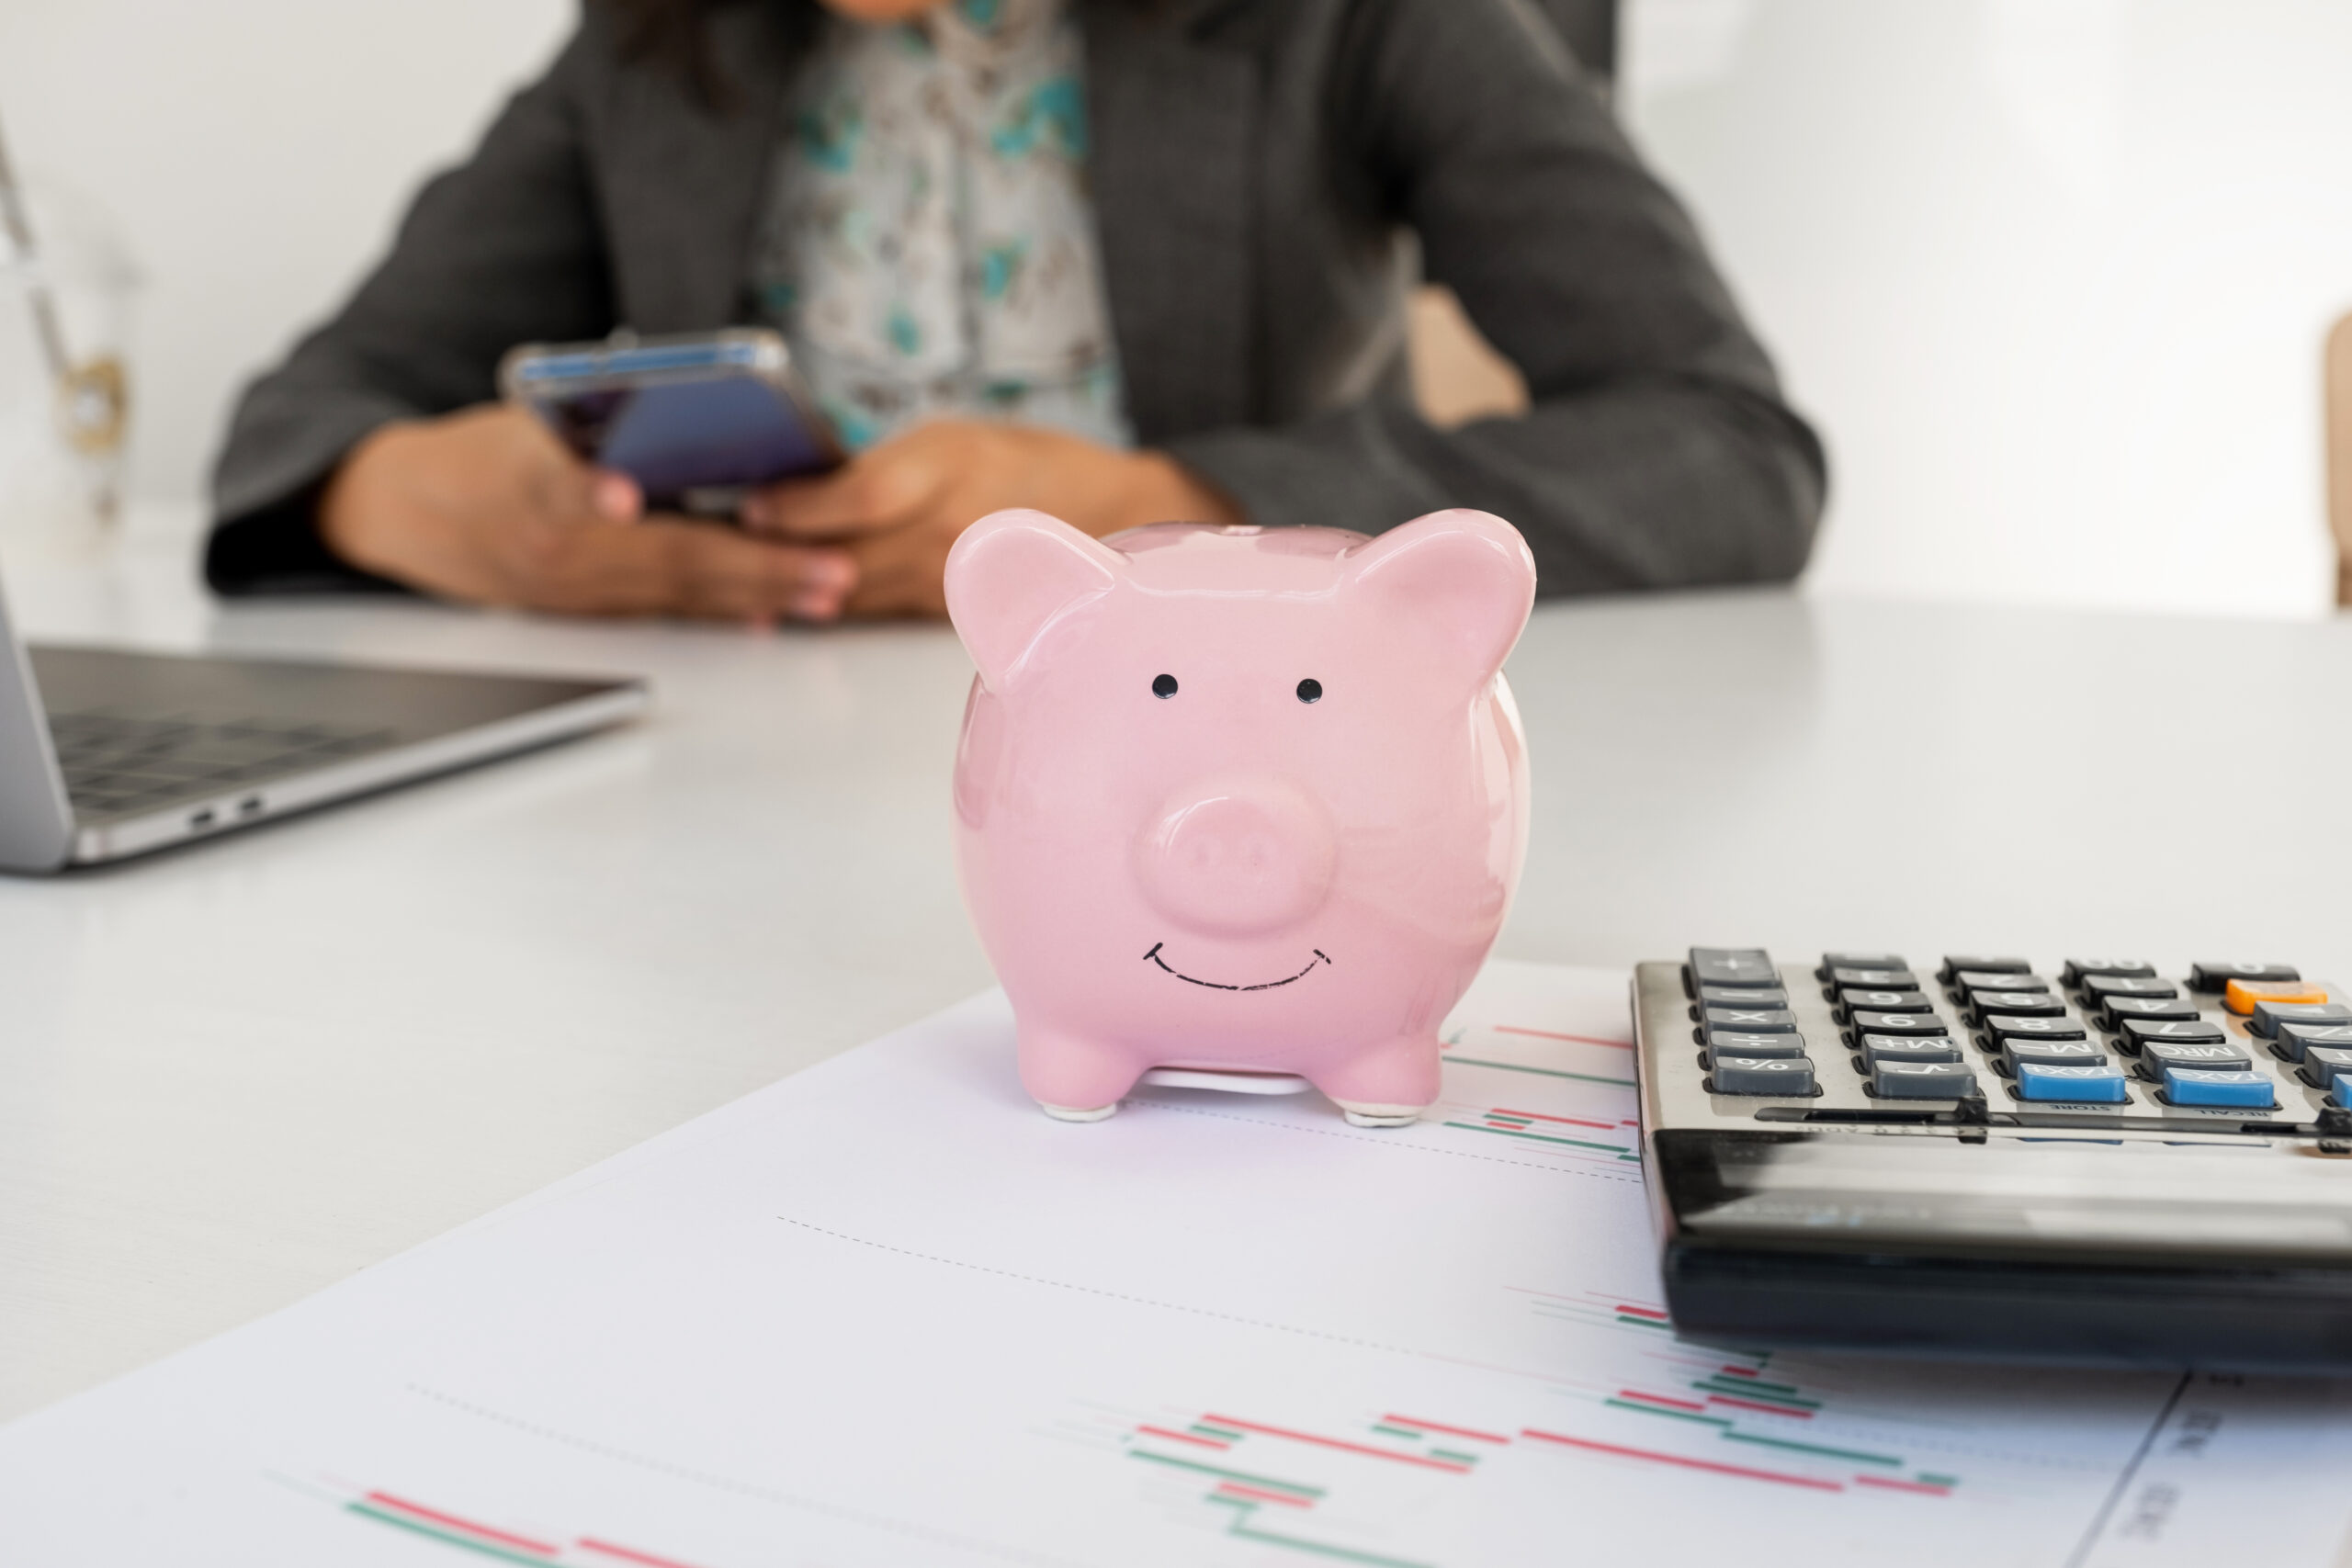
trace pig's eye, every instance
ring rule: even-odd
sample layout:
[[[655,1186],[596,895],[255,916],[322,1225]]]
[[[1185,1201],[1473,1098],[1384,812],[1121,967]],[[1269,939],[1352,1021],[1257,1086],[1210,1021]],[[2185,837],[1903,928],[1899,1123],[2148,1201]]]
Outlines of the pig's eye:
[[[1155,678],[1151,688],[1155,695],[1162,699],[1171,698],[1179,689],[1177,679],[1170,674],[1161,673]]]
[[[1322,683],[1312,678],[1301,680],[1295,690],[1298,700],[1306,704],[1315,703],[1323,696]]]

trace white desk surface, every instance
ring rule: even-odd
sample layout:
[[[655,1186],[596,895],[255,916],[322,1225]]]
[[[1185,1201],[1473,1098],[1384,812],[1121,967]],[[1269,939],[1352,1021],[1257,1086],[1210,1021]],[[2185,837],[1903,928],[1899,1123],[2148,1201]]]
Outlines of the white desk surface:
[[[28,1411],[266,1312],[754,1088],[976,991],[991,978],[961,909],[949,860],[947,781],[969,666],[944,627],[877,627],[809,633],[560,623],[392,602],[212,605],[188,582],[184,553],[147,552],[108,568],[12,572],[11,603],[31,637],[492,668],[650,673],[658,710],[635,728],[141,863],[51,880],[0,879],[0,1419]],[[1536,813],[1524,885],[1498,952],[1517,958],[1622,965],[1702,943],[1898,949],[1923,962],[1947,949],[2135,950],[2169,966],[2205,956],[2280,957],[2352,981],[2344,694],[2352,691],[2352,623],[2262,624],[1830,603],[1765,591],[1544,606],[1510,665],[1533,756]]]

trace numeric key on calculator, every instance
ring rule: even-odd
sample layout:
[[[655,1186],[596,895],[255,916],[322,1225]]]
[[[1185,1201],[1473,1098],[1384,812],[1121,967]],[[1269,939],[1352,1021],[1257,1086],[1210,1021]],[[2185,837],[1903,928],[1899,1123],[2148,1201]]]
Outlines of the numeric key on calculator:
[[[2155,976],[2095,975],[2086,976],[2080,986],[2086,1002],[2096,1004],[2113,997],[2132,997],[2168,998],[2178,997],[2178,987],[2171,982]]]
[[[1871,1089],[1876,1097],[1893,1099],[1952,1099],[1976,1097],[1981,1093],[1973,1070],[1963,1062],[1933,1062],[1917,1063],[1887,1062],[1878,1065],[1871,1073]]]
[[[2323,1047],[2312,1047],[2305,1052],[2302,1072],[2304,1078],[2317,1088],[2328,1089],[2352,1075],[2352,1049]]]
[[[2247,1027],[2256,1034],[2267,1038],[2275,1037],[2281,1023],[2315,1024],[2352,1023],[2352,1008],[2341,1003],[2302,1004],[2260,1002],[2256,1005]]]
[[[2250,982],[2293,982],[2301,979],[2301,972],[2293,965],[2266,963],[2209,961],[2193,964],[2189,984],[2190,989],[2201,993],[2220,994],[2225,991],[2228,982],[2233,979]]]
[[[2274,1039],[2274,1047],[2290,1061],[2301,1062],[2310,1047],[2343,1048],[2352,1047],[2352,1024],[2302,1024],[2282,1021]]]
[[[1970,997],[1979,992],[2047,992],[2050,988],[2048,982],[2034,975],[2025,972],[1962,971],[1956,974],[1950,982],[1952,987]]]
[[[1850,1011],[1856,1010],[1886,1012],[1928,1012],[1933,1010],[1933,1004],[1924,993],[1917,990],[1877,990],[1856,987],[1840,987],[1838,1004]]]
[[[1811,1097],[1815,1091],[1812,1064],[1803,1057],[1752,1058],[1720,1057],[1710,1064],[1713,1091],[1719,1094],[1789,1097]]]
[[[1712,949],[1693,947],[1689,953],[1689,964],[1693,984],[1702,986],[1778,987],[1781,982],[1766,950]]]
[[[2023,1016],[1995,1014],[1984,1019],[1984,1033],[1996,1047],[2013,1039],[2054,1040],[2083,1040],[2088,1038],[2086,1029],[2074,1019],[2062,1016]]]
[[[1898,953],[1829,953],[1824,954],[1820,967],[1816,971],[1816,977],[1826,980],[1831,979],[1835,971],[1840,969],[1875,970],[1908,970],[1907,961]]]
[[[2154,1020],[2126,1018],[2120,1021],[2119,1035],[2126,1051],[2137,1052],[2149,1043],[2160,1041],[2190,1043],[2222,1043],[2227,1038],[2218,1026],[2200,1021]]]
[[[2030,974],[2031,964],[2025,958],[1947,955],[1938,976],[1941,981],[1951,985],[1962,972]]]
[[[1857,1036],[1871,1033],[1905,1036],[1946,1035],[1951,1032],[1943,1021],[1933,1013],[1901,1013],[1858,1010],[1852,1012],[1849,1020]]]
[[[2064,1017],[2066,1007],[2063,1000],[2046,992],[2018,991],[1986,991],[1974,994],[1971,999],[1972,1006],[1980,1019],[1988,1021],[1993,1015]]]
[[[2130,1018],[2194,1021],[2201,1017],[2195,1001],[2185,998],[2167,998],[2116,996],[2105,998],[2105,1011],[2099,1016],[2102,1026],[2111,1031],[2120,1031],[2122,1019]]]
[[[1841,990],[1849,988],[1871,988],[1914,990],[1918,988],[1917,979],[1908,968],[1899,966],[1878,968],[1860,966],[1836,966],[1829,969],[1827,978],[1834,987]]]
[[[2154,977],[2158,972],[2146,961],[2093,957],[2067,959],[2062,971],[2062,981],[2066,987],[2079,988],[2089,976],[2135,977]]]

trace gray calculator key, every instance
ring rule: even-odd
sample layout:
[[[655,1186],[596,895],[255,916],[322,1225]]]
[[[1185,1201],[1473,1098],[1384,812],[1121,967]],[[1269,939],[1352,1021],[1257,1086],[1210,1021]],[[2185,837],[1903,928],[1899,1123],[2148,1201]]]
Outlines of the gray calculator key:
[[[2177,997],[2168,998],[2116,996],[2105,998],[2105,1024],[2111,1029],[2120,1029],[2121,1020],[2127,1018],[2194,1021],[2201,1017],[2196,1003],[2190,998]]]
[[[1907,962],[1902,955],[1894,953],[1826,953],[1818,974],[1821,978],[1829,978],[1832,971],[1842,968],[1902,970],[1908,968]]]
[[[1838,996],[1840,1004],[1849,1009],[1898,1012],[1924,1012],[1932,1010],[1932,1003],[1922,991],[1897,989],[1872,989],[1841,986]]]
[[[1948,984],[1961,972],[2005,972],[2025,974],[2031,973],[2031,964],[2024,958],[1962,955],[1947,955],[1939,977]]]
[[[1944,1021],[1933,1013],[1901,1013],[1858,1010],[1851,1013],[1850,1021],[1857,1034],[1874,1033],[1911,1036],[1949,1034],[1950,1031]]]
[[[1984,1031],[1996,1043],[2017,1038],[2048,1040],[2072,1039],[2078,1040],[2086,1038],[2087,1032],[2079,1022],[2070,1017],[2047,1015],[2029,1016],[1993,1014],[1984,1020]]]
[[[2094,974],[2085,977],[2080,987],[2088,1000],[2098,1000],[2118,996],[2172,998],[2179,995],[2178,987],[2173,982],[2151,976],[2117,976]]]
[[[2256,1003],[2248,1026],[2254,1033],[2267,1038],[2275,1037],[2278,1026],[2285,1022],[2306,1024],[2330,1024],[2352,1022],[2352,1007],[2335,1002],[2293,1004],[2262,1001]]]
[[[2064,1066],[2101,1066],[2109,1060],[2102,1046],[2085,1039],[2061,1040],[2038,1040],[2012,1036],[2003,1042],[2005,1056],[2013,1072],[2020,1065]]]
[[[1689,963],[1694,983],[1702,986],[1780,986],[1780,978],[1766,950],[1758,949],[1713,949],[1694,947],[1689,951]]]
[[[1762,1033],[1709,1031],[1705,1036],[1705,1043],[1711,1055],[1738,1057],[1764,1058],[1804,1055],[1806,1043],[1804,1037],[1796,1033]]]
[[[1865,1061],[1872,1068],[1884,1062],[1956,1062],[1962,1060],[1962,1053],[1954,1041],[1947,1036],[1900,1037],[1868,1033],[1860,1038],[1860,1046]]]
[[[1985,991],[1975,993],[1971,998],[1972,1004],[1980,1017],[1989,1018],[1996,1014],[2018,1016],[2063,1016],[2066,1009],[2063,1000],[2046,992],[2012,991]]]
[[[1717,1094],[1809,1097],[1815,1091],[1812,1063],[1801,1057],[1759,1059],[1723,1057],[1715,1059],[1711,1067],[1712,1089]]]
[[[2030,973],[1986,971],[1961,971],[1954,975],[1950,983],[1965,995],[1981,991],[2031,991],[2045,992],[2050,989],[2048,982]]]
[[[1779,987],[1741,987],[1701,985],[1698,989],[1698,999],[1702,1007],[1738,1006],[1785,1008],[1788,1003],[1787,991]]]
[[[2301,1062],[2309,1047],[2352,1048],[2352,1024],[2307,1024],[2281,1022],[2275,1037],[2276,1043],[2289,1059]]]
[[[1964,1063],[1912,1063],[1886,1062],[1873,1068],[1871,1086],[1877,1097],[1906,1099],[1952,1099],[1976,1096],[1979,1092],[1972,1068]]]
[[[2254,1064],[2248,1053],[2233,1043],[2202,1043],[2157,1041],[2143,1044],[2141,1054],[2147,1076],[2159,1078],[2166,1067],[2217,1071],[2249,1071]]]
[[[2207,961],[2193,964],[2189,984],[2194,991],[2218,994],[2225,991],[2229,981],[2237,980],[2251,983],[2289,983],[2300,981],[2301,976],[2299,969],[2290,964],[2240,961],[2233,962]]]
[[[1910,990],[1918,988],[1918,982],[1911,971],[1904,967],[1837,966],[1830,969],[1827,979],[1838,987],[1861,987]]]
[[[1753,1007],[1718,1008],[1702,1009],[1702,1023],[1711,1031],[1722,1030],[1738,1032],[1792,1032],[1796,1029],[1795,1014],[1789,1010]]]
[[[2081,987],[2088,976],[2154,977],[2157,972],[2152,964],[2143,960],[2096,957],[2068,958],[2062,971],[2062,982],[2069,987]]]
[[[2222,1043],[2227,1037],[2219,1027],[2204,1021],[2153,1020],[2126,1018],[2120,1021],[2120,1032],[2126,1049],[2136,1052],[2149,1043],[2159,1041],[2190,1043]]]
[[[2352,1074],[2352,1049],[2314,1046],[2307,1049],[2303,1061],[2304,1076],[2311,1081],[2324,1089],[2330,1088],[2340,1078]]]

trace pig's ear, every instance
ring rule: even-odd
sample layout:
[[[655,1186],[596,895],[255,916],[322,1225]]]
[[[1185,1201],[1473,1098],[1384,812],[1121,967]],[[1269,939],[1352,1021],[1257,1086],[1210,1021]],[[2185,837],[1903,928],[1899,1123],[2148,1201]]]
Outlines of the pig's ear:
[[[1354,548],[1348,556],[1346,592],[1374,602],[1396,636],[1423,638],[1472,686],[1481,686],[1498,671],[1524,628],[1536,587],[1532,554],[1517,530],[1498,517],[1476,511],[1448,510],[1421,516]]]
[[[1000,693],[1020,677],[1028,656],[1052,625],[1112,591],[1125,570],[1125,558],[1079,530],[1040,511],[1016,509],[993,513],[967,527],[952,548],[944,568],[944,592],[949,615],[988,688]]]

